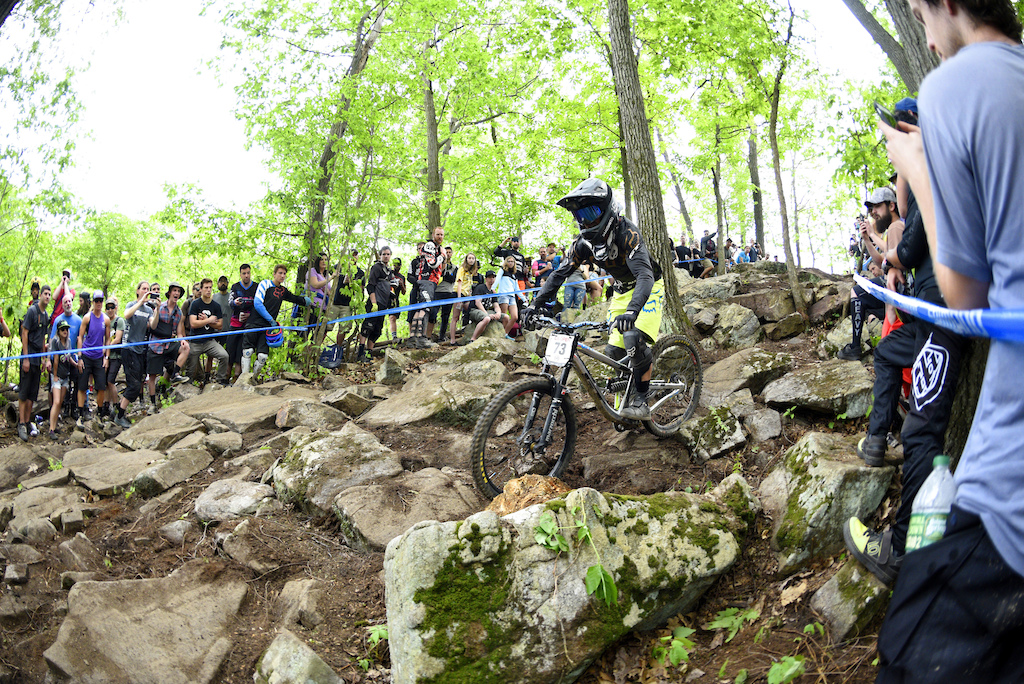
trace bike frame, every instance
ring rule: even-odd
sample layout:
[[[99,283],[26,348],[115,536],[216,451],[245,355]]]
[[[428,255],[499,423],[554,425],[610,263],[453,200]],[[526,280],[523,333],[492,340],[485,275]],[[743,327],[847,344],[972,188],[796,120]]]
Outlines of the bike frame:
[[[557,328],[563,332],[570,334],[573,338],[570,362],[563,366],[557,376],[551,372],[551,367],[545,360],[541,370],[541,375],[554,381],[554,393],[538,443],[531,445],[535,451],[543,451],[551,444],[550,437],[554,422],[563,399],[569,393],[568,384],[570,371],[575,370],[587,394],[594,402],[601,414],[612,423],[618,425],[636,424],[633,420],[623,418],[615,408],[608,404],[601,392],[598,384],[581,357],[586,356],[615,370],[628,376],[627,383],[622,395],[628,396],[633,387],[634,382],[629,365],[616,360],[580,342],[580,332],[562,325]],[[685,389],[685,384],[651,381],[651,389],[672,389],[651,407],[653,411]],[[524,446],[529,432],[538,413],[541,397],[534,395],[524,423],[524,429],[517,440],[520,446]]]

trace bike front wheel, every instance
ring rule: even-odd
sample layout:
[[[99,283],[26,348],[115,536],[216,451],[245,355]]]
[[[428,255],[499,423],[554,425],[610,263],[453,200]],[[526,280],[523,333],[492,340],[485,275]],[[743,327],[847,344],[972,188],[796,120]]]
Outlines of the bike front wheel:
[[[526,378],[506,387],[493,397],[478,419],[474,429],[471,450],[471,468],[477,489],[489,499],[502,492],[506,482],[527,474],[535,474],[557,477],[563,473],[573,452],[577,435],[577,421],[574,407],[566,395],[558,404],[554,404],[554,382],[546,378]],[[543,434],[545,423],[553,410],[553,421],[545,442]]]
[[[643,421],[646,430],[659,437],[670,437],[678,431],[682,423],[692,416],[699,402],[703,378],[702,366],[697,348],[689,339],[682,335],[671,335],[659,339],[653,348],[653,367],[648,401],[652,414],[651,419]]]

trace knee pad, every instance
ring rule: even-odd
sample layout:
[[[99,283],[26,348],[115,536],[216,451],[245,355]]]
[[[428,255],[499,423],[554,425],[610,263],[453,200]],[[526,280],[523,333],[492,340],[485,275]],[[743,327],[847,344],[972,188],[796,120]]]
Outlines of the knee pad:
[[[604,350],[605,355],[616,361],[620,361],[626,357],[626,350],[623,348],[615,346],[607,343]]]
[[[259,353],[255,364],[253,368],[253,376],[258,375],[261,369],[268,359],[268,355],[263,353]]]
[[[251,358],[254,351],[254,349],[244,349],[242,353],[241,360],[241,369],[243,373],[249,372],[251,362]]]
[[[634,328],[622,334],[625,347],[625,355],[629,357],[629,364],[631,369],[635,371],[646,372],[652,361],[653,357],[653,353],[648,346],[643,333],[639,330]]]

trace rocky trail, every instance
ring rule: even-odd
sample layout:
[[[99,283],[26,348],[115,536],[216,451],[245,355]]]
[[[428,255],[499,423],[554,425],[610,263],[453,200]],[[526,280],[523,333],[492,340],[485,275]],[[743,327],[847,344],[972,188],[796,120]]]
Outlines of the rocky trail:
[[[618,432],[574,391],[580,429],[574,457],[560,482],[529,475],[490,505],[476,491],[468,466],[473,421],[498,386],[535,370],[545,340],[533,332],[520,343],[488,336],[465,347],[386,352],[372,364],[350,364],[314,381],[292,374],[254,386],[246,376],[228,388],[178,386],[173,404],[123,430],[97,421],[50,441],[19,442],[11,428],[0,431],[0,682],[735,682],[873,682],[876,634],[889,591],[844,554],[840,524],[853,514],[879,524],[892,515],[900,492],[895,468],[866,469],[853,453],[871,397],[871,363],[836,361],[833,353],[849,339],[849,319],[842,319],[851,281],[810,270],[800,273],[812,298],[811,327],[801,333],[783,278],[765,263],[706,281],[684,280],[680,289],[701,350],[706,379],[700,408],[676,438],[661,441],[642,431]],[[596,561],[616,583],[615,605],[587,594],[584,584]],[[565,547],[538,529],[559,526]],[[591,540],[576,534],[582,520]]]

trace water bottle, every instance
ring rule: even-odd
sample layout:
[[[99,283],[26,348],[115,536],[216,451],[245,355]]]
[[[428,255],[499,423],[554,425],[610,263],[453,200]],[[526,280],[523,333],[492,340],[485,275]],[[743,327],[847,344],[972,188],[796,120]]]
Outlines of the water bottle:
[[[933,470],[926,480],[917,494],[912,506],[912,513],[906,541],[906,553],[922,548],[943,538],[947,520],[956,492],[956,485],[949,469],[949,456],[939,455],[933,459]]]

